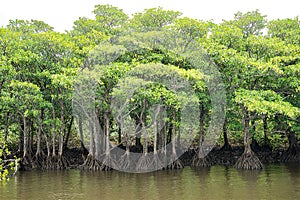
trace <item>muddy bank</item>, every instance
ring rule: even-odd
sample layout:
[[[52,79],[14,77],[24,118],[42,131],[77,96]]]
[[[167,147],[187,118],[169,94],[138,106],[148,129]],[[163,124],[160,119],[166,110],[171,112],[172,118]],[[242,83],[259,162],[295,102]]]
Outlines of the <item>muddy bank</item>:
[[[216,147],[207,155],[212,165],[218,165],[233,166],[244,151],[244,148],[239,146],[235,147],[232,147],[231,150],[224,150],[220,147]],[[300,162],[300,157],[298,154],[293,156],[289,156],[287,151],[283,149],[277,150],[263,149],[265,150],[255,151],[255,154],[258,156],[262,163],[266,164],[271,163],[277,163],[296,162]],[[86,155],[84,155],[80,149],[75,148],[73,149],[69,149],[65,151],[65,155],[70,162],[71,168],[76,168],[83,164],[85,159]],[[190,166],[193,156],[195,155],[196,149],[190,149],[182,155],[180,159],[185,166]],[[296,152],[300,152],[300,148],[298,148]]]
[[[283,149],[275,150],[266,149],[256,150],[255,153],[263,164],[274,163],[300,162],[300,148],[297,147],[296,154],[292,155],[286,150]],[[216,165],[233,166],[237,161],[242,154],[245,148],[237,146],[232,148],[229,150],[225,150],[219,147],[215,147],[207,156],[209,159],[211,165]],[[87,152],[84,153],[81,149],[77,148],[73,148],[71,149],[66,149],[64,152],[64,157],[68,160],[69,164],[69,168],[74,168],[72,169],[80,168],[87,156]],[[193,158],[197,150],[198,149],[190,149],[180,156],[180,159],[185,166],[190,166]],[[32,168],[32,165],[28,166],[24,166],[20,162],[20,170],[28,170]],[[46,169],[42,165],[41,168]]]

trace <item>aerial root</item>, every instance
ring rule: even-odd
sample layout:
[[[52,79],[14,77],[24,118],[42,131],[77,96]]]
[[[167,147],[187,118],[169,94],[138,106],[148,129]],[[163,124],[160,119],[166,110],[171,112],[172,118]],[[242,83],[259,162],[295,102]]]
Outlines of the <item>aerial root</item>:
[[[252,150],[247,150],[249,151],[244,151],[244,152],[241,156],[237,161],[234,167],[238,169],[253,170],[259,170],[263,168],[263,165],[259,159],[254,153]]]
[[[120,170],[126,170],[130,169],[131,165],[130,159],[129,155],[130,156],[129,152],[125,152],[120,158],[118,162],[119,163],[117,168]]]
[[[173,162],[167,165],[168,166],[164,169],[173,170],[178,169],[182,169],[184,168],[184,164],[182,162],[179,158],[177,158],[176,154],[174,154],[171,156],[171,160],[173,160]]]
[[[109,171],[113,169],[114,168],[116,168],[116,166],[115,162],[110,155],[110,154],[106,155],[105,155],[100,168],[101,171]]]
[[[198,157],[198,155],[195,155],[193,158],[191,165],[193,167],[210,167],[211,165],[211,161],[209,157],[208,156],[202,157]]]
[[[100,170],[101,168],[102,163],[93,156],[94,155],[89,154],[88,155],[85,161],[84,162],[79,168],[85,170]]]

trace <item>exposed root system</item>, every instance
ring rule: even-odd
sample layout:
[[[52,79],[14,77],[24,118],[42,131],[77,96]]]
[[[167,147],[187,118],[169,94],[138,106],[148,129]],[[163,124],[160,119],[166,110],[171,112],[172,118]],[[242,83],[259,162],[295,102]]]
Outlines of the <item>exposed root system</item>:
[[[254,153],[251,149],[249,150],[245,150],[243,154],[241,156],[237,161],[234,167],[238,169],[253,170],[259,170],[263,168],[263,165],[259,159]]]
[[[36,154],[33,158],[32,166],[33,168],[42,169],[44,165],[46,162],[47,157],[43,154],[41,152],[40,154]]]
[[[131,164],[130,157],[130,153],[126,151],[120,158],[118,162],[118,164],[117,168],[120,170],[126,170],[126,171],[130,169],[132,167]]]
[[[111,158],[110,154],[106,155],[105,155],[103,159],[102,164],[100,168],[101,171],[109,171],[116,167],[115,161]]]
[[[182,169],[184,168],[184,164],[182,162],[179,158],[175,158],[177,157],[176,154],[172,154],[171,159],[172,161],[173,159],[173,162],[167,165],[168,166],[164,169],[171,170]]]
[[[209,157],[208,156],[202,157],[198,157],[198,156],[196,153],[192,160],[191,166],[194,167],[210,167],[211,165],[211,161]]]
[[[86,159],[83,164],[83,166],[82,164],[79,168],[81,169],[88,170],[101,170],[102,163],[98,160],[92,155],[90,154],[89,153]]]
[[[151,170],[152,157],[149,156],[149,154],[143,154],[138,161],[136,166],[136,170],[140,172],[146,172]]]

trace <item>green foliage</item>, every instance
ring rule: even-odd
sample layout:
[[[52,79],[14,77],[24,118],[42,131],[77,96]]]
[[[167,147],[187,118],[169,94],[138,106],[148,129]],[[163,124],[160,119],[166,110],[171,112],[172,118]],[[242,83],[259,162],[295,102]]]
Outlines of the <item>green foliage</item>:
[[[11,154],[11,153],[8,149],[6,143],[0,137],[0,182],[9,180],[9,176],[10,176],[15,172],[16,172],[18,165],[18,159],[16,159],[16,157],[13,159],[7,159]]]
[[[17,20],[10,20],[8,25],[7,26],[8,29],[12,31],[26,33],[39,33],[53,31],[54,28],[51,26],[42,21],[36,20],[29,20],[31,21],[25,20],[21,20],[15,19]]]
[[[157,7],[159,8],[154,8],[146,9],[142,12],[134,14],[133,17],[128,25],[131,29],[138,31],[146,32],[153,31],[158,31],[163,29],[163,27],[172,24],[181,14],[180,12],[168,10],[165,10],[161,7]]]
[[[213,42],[220,44],[218,45],[223,45],[229,48],[234,48],[232,49],[240,50],[244,48],[244,40],[242,31],[239,27],[229,24],[221,24],[217,26],[214,26],[212,29],[212,33],[210,37],[210,38],[212,41]]]
[[[240,120],[248,117],[256,123],[256,129],[251,131],[257,139],[263,140],[263,118],[267,121],[267,137],[274,148],[282,146],[286,141],[286,130],[290,129],[295,135],[300,135],[300,31],[299,18],[273,20],[267,23],[266,16],[262,15],[258,10],[244,13],[239,12],[235,14],[234,19],[217,24],[181,16],[180,12],[159,8],[151,8],[135,14],[130,18],[119,8],[109,5],[96,5],[93,11],[95,16],[92,20],[82,16],[74,22],[73,30],[66,33],[55,33],[52,27],[44,22],[36,20],[10,20],[7,28],[0,28],[0,170],[0,179],[6,179],[9,170],[3,168],[4,153],[9,154],[5,145],[9,142],[16,143],[11,146],[24,145],[19,140],[27,130],[26,136],[34,139],[26,145],[36,145],[39,133],[43,129],[42,146],[52,141],[55,148],[62,141],[57,139],[56,134],[66,135],[68,124],[71,120],[71,104],[74,86],[83,83],[95,88],[96,110],[102,124],[104,114],[111,112],[112,97],[121,95],[123,91],[116,90],[123,87],[133,93],[129,103],[137,117],[143,110],[142,104],[147,106],[144,114],[153,112],[150,107],[161,103],[166,106],[168,120],[177,126],[185,123],[180,120],[181,111],[190,104],[202,106],[205,114],[204,127],[208,126],[212,109],[207,83],[214,77],[206,76],[194,68],[187,56],[181,56],[171,50],[158,48],[160,42],[172,46],[175,42],[181,52],[185,52],[187,46],[192,44],[206,51],[221,73],[227,92],[227,132],[231,141],[239,145],[243,142],[243,132],[245,124]],[[114,139],[118,125],[113,119],[109,119]],[[130,86],[125,84],[126,80],[133,85],[141,86],[138,90],[130,91]],[[175,79],[179,80],[176,91],[168,81]],[[77,138],[71,128],[71,137]],[[159,40],[163,33],[166,41]],[[94,80],[96,85],[88,84]],[[86,76],[77,76],[82,73]],[[30,125],[24,130],[25,125]]]
[[[240,12],[235,13],[234,20],[229,22],[240,28],[243,32],[244,37],[247,37],[251,35],[262,35],[262,31],[265,27],[267,22],[266,17],[267,16],[264,16],[257,10],[248,12],[244,13]]]
[[[297,16],[293,19],[289,18],[285,19],[279,19],[270,21],[267,26],[268,30],[268,33],[269,37],[277,37],[289,44],[294,44],[299,46],[300,44],[300,22]]]
[[[124,24],[127,21],[128,17],[122,10],[114,6],[108,5],[96,5],[94,10],[93,11],[93,12],[96,16],[96,22],[102,25],[103,32],[104,31],[112,31],[112,29],[117,28],[118,28]]]
[[[269,136],[268,135],[268,139],[270,143],[273,150],[280,148],[284,148],[284,146],[288,143],[287,138],[282,138],[282,135],[281,134],[277,134],[275,133],[273,134]]]
[[[207,37],[210,26],[211,26],[209,22],[205,22],[200,20],[192,19],[191,19],[187,17],[182,17],[184,18],[179,18],[175,21],[174,25],[171,25],[172,30],[173,29],[178,33],[181,35],[183,35],[187,41],[194,40],[196,40],[200,38]],[[171,28],[170,27],[166,27],[169,28]]]
[[[298,107],[294,107],[291,103],[284,101],[282,97],[273,91],[268,90],[260,91],[239,89],[235,94],[235,101],[240,104],[242,104],[247,107],[248,111],[255,112],[259,114],[269,114],[267,115],[281,114],[294,119],[300,116],[300,110]]]

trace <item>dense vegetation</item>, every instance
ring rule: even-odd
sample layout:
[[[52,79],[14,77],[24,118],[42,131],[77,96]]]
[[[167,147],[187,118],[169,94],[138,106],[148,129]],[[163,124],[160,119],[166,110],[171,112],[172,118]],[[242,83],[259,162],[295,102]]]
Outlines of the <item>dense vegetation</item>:
[[[147,153],[152,152],[156,155],[158,149],[164,147],[168,144],[181,146],[179,138],[185,138],[187,134],[180,131],[185,122],[180,120],[187,103],[196,109],[199,116],[191,116],[197,119],[193,129],[195,133],[193,147],[200,146],[192,161],[193,166],[210,166],[210,159],[204,158],[203,139],[207,134],[213,110],[208,86],[209,78],[201,69],[194,69],[192,60],[188,59],[190,55],[181,54],[154,44],[163,32],[168,38],[167,42],[172,42],[180,34],[182,39],[177,45],[183,53],[192,44],[204,49],[211,59],[205,59],[205,65],[211,61],[220,73],[226,90],[226,114],[221,136],[217,143],[223,151],[231,151],[233,146],[244,146],[244,152],[235,164],[236,168],[251,169],[259,169],[263,166],[252,149],[268,150],[285,149],[284,161],[299,159],[297,144],[300,131],[300,22],[298,18],[267,21],[267,17],[256,11],[235,14],[234,19],[219,24],[185,17],[179,12],[155,8],[148,9],[129,17],[121,9],[108,5],[97,5],[94,10],[95,18],[91,19],[83,17],[74,22],[73,30],[63,33],[54,32],[52,27],[42,21],[10,20],[8,26],[0,29],[0,180],[13,168],[7,163],[16,160],[6,150],[6,144],[20,160],[19,164],[24,168],[64,169],[70,167],[70,161],[64,152],[69,148],[80,148],[85,160],[81,168],[107,170],[116,164],[109,154],[113,148],[112,142],[125,150],[118,160],[123,168],[130,167],[129,152],[143,152],[136,167],[143,171],[153,164],[159,169],[164,166],[162,157],[155,156],[150,161]],[[128,107],[131,111],[130,118],[135,120],[135,134],[128,135],[125,131],[126,119],[114,119],[110,106],[113,102],[113,96],[118,96],[126,86],[126,80],[134,84],[143,84],[142,88],[133,92]],[[87,108],[71,112],[74,105],[74,87],[79,96],[87,96],[85,89],[78,86],[80,82],[88,86],[89,79],[95,79],[97,84],[94,88],[97,102],[94,109],[98,123],[94,132],[84,133],[88,129],[83,125],[89,115],[84,114]],[[177,76],[183,83],[188,81],[195,95],[191,95],[186,91],[172,89],[164,80]],[[150,137],[141,137],[141,130],[150,124],[155,128]],[[171,169],[184,167],[179,159],[175,159],[165,167]],[[157,125],[157,118],[166,118],[163,126]],[[146,117],[152,113],[155,120],[151,121]],[[160,110],[165,110],[165,116],[158,115]],[[170,157],[176,158],[176,149]],[[92,138],[86,143],[86,137]],[[146,79],[141,83],[141,76]],[[158,132],[157,127],[164,130]],[[89,75],[87,78],[81,74]],[[133,50],[127,49],[134,46]]]

